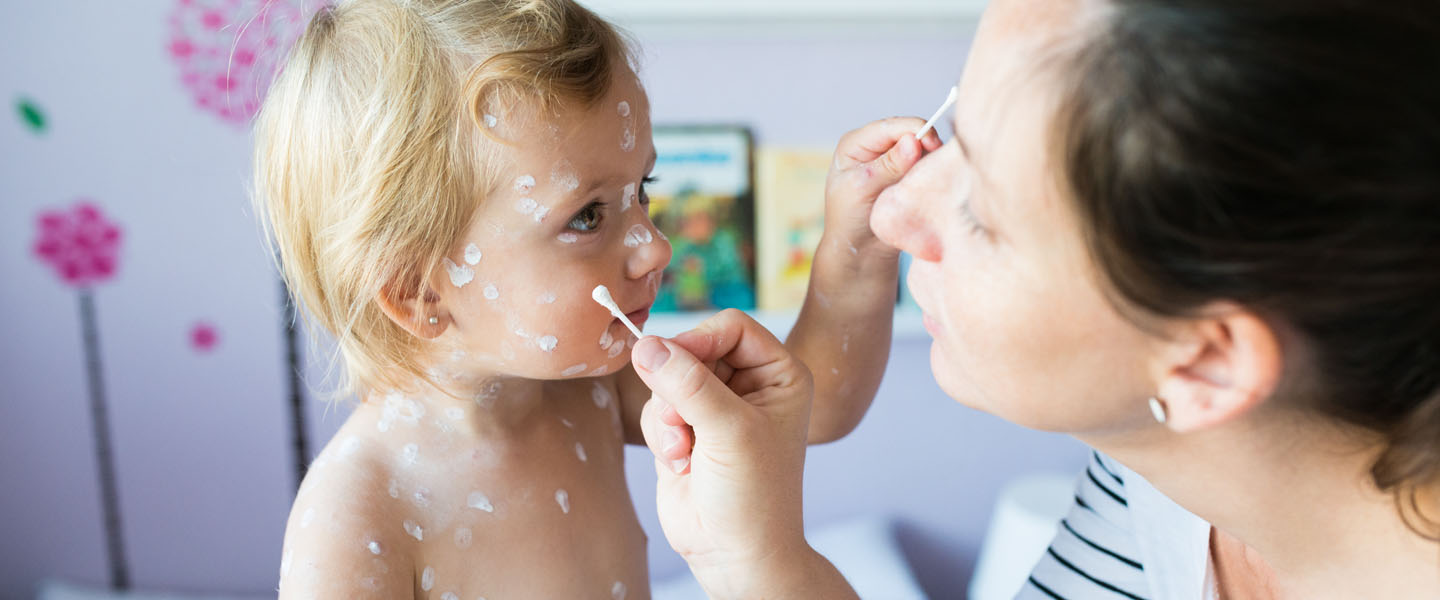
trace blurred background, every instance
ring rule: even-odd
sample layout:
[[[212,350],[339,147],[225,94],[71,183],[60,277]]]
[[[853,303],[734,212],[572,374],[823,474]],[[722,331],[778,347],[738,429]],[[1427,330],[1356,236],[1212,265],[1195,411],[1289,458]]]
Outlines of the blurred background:
[[[8,3],[0,31],[0,84],[7,107],[0,129],[0,383],[0,598],[33,598],[41,581],[195,594],[274,595],[285,518],[303,469],[347,415],[319,401],[329,349],[314,347],[287,327],[288,308],[247,199],[251,144],[247,125],[276,59],[317,5],[316,0],[66,0]],[[748,269],[755,310],[782,331],[793,321],[793,282],[802,282],[819,223],[803,213],[817,210],[825,161],[843,132],[893,114],[928,117],[958,78],[984,2],[951,0],[597,1],[583,2],[629,29],[641,45],[641,71],[657,125],[743,132],[750,155],[735,194],[749,205],[740,228],[751,231]],[[1069,438],[1025,430],[959,405],[942,394],[929,372],[929,342],[913,313],[900,309],[887,377],[866,420],[846,440],[810,449],[806,475],[806,524],[811,532],[860,520],[879,520],[893,535],[903,564],[930,598],[964,598],[1000,489],[1025,473],[1078,473],[1087,451]],[[638,514],[650,537],[650,571],[656,580],[683,574],[685,565],[667,546],[654,515],[654,463],[644,448],[630,448],[627,472]],[[701,315],[683,313],[655,320],[651,329],[673,334]]]

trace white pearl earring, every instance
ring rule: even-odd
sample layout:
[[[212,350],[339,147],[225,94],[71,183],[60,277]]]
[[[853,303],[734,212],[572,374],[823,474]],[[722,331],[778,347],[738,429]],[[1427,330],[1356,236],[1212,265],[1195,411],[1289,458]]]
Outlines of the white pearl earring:
[[[436,325],[440,322],[438,317],[431,316],[433,317],[429,317],[428,322],[431,325]]]
[[[1154,418],[1158,423],[1162,424],[1166,423],[1168,417],[1165,405],[1161,400],[1156,397],[1151,397],[1148,401],[1150,409]]]

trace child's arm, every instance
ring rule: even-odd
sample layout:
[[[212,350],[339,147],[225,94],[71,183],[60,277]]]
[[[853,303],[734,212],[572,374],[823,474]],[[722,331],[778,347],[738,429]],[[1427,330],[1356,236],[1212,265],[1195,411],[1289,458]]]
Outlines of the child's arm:
[[[785,345],[811,369],[815,384],[815,400],[811,414],[808,441],[813,444],[836,440],[851,432],[865,414],[882,378],[891,344],[891,329],[898,288],[898,251],[877,240],[869,226],[870,212],[879,193],[899,180],[924,154],[938,149],[941,143],[933,131],[917,142],[912,133],[924,124],[923,119],[895,118],[875,122],[849,133],[840,141],[826,187],[826,229],[814,258],[808,296]],[[646,443],[640,428],[640,414],[651,393],[629,364],[615,376],[627,444],[642,445]],[[688,435],[676,442],[689,445]]]
[[[932,132],[918,142],[912,133],[924,124],[921,119],[895,118],[874,122],[843,137],[838,145],[834,164],[827,178],[825,232],[814,256],[809,289],[797,322],[785,342],[788,349],[808,365],[814,377],[815,399],[811,414],[808,441],[813,444],[836,440],[853,430],[868,409],[881,381],[890,352],[892,323],[898,288],[898,251],[877,239],[870,228],[870,215],[876,199],[884,189],[899,181],[925,153],[940,148],[939,138]]]

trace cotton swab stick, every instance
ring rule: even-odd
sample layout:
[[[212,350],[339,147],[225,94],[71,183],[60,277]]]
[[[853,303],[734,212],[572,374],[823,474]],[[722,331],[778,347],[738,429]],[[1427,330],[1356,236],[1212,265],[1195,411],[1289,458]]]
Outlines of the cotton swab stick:
[[[605,307],[626,326],[638,338],[644,337],[641,332],[620,309],[614,300],[606,286],[604,284],[596,286],[592,292],[592,298],[598,303]]]
[[[953,105],[957,98],[958,90],[958,86],[952,86],[946,99],[942,105],[926,123],[916,132],[915,137],[920,140],[935,124],[949,108]]]

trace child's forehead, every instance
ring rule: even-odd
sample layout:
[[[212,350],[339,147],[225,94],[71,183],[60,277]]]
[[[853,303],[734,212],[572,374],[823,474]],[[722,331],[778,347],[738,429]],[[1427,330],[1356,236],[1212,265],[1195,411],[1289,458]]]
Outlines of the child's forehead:
[[[550,170],[568,168],[576,171],[593,172],[598,176],[615,169],[618,164],[631,162],[634,154],[649,153],[641,147],[648,146],[649,132],[648,103],[642,91],[636,90],[633,95],[610,94],[598,104],[585,109],[573,109],[552,115],[532,115],[514,120],[502,133],[511,142],[499,148],[500,153],[512,169],[530,173],[539,178],[542,172],[548,174]],[[627,134],[635,141],[627,148],[625,144]]]

